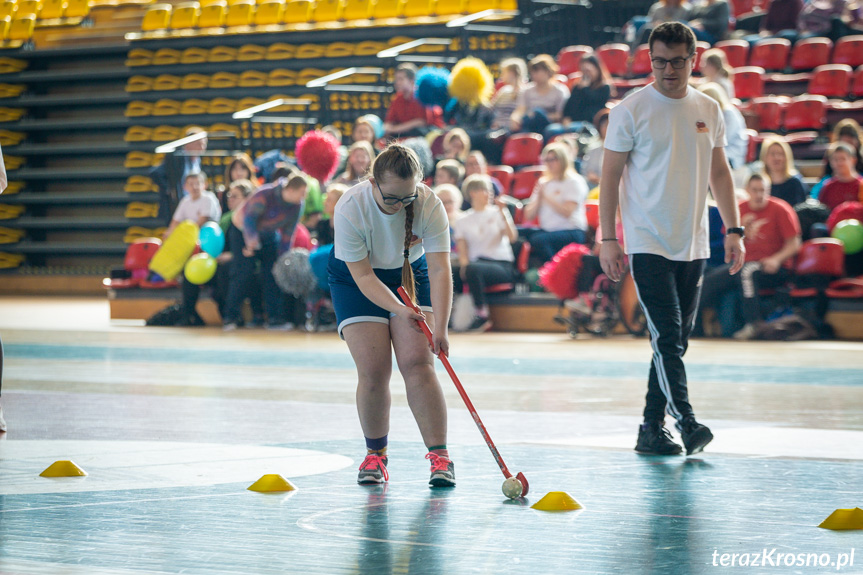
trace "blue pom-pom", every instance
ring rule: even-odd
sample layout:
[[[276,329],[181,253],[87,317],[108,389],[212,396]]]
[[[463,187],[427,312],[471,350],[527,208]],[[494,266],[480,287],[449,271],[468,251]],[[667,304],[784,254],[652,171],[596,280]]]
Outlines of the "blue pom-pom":
[[[450,97],[448,88],[450,73],[447,69],[428,66],[426,66],[418,71],[415,84],[416,88],[416,96],[419,101],[426,106],[444,106],[448,101]]]

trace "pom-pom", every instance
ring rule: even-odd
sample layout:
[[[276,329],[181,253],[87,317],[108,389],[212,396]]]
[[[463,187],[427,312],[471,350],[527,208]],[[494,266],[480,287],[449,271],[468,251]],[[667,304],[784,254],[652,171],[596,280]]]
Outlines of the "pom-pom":
[[[539,284],[560,299],[572,299],[578,297],[577,278],[582,266],[582,256],[591,254],[589,248],[581,244],[572,243],[560,250],[550,261],[545,263],[539,270]]]
[[[274,279],[281,290],[285,293],[304,298],[317,287],[318,283],[309,261],[309,251],[302,248],[294,248],[281,256],[274,265],[272,271]]]
[[[493,92],[494,86],[494,80],[491,73],[483,61],[474,57],[468,57],[458,61],[451,72],[449,87],[449,94],[460,102],[469,105],[487,104]]]
[[[418,71],[415,82],[416,96],[421,103],[426,106],[439,106],[443,107],[449,99],[448,89],[448,85],[450,77],[450,72],[446,69],[428,66],[426,66]]]
[[[434,166],[434,162],[431,149],[426,139],[421,137],[412,137],[401,142],[402,145],[409,148],[415,152],[420,162],[424,176],[428,176],[432,173]]]
[[[335,174],[340,160],[339,151],[340,143],[330,134],[317,130],[305,133],[297,142],[295,150],[296,156],[300,169],[321,182],[326,182]]]

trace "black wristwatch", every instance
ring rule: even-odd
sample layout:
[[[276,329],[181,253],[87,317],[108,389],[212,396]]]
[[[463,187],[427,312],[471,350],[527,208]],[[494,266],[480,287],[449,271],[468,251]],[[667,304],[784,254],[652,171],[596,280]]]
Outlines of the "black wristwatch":
[[[727,228],[726,232],[726,236],[728,234],[735,234],[739,235],[742,240],[745,236],[744,229],[743,227],[730,227],[732,228]]]

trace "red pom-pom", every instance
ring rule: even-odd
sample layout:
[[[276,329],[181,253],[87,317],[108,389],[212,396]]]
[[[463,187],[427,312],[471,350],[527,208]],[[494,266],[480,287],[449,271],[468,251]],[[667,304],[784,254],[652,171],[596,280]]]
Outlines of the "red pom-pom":
[[[847,219],[855,219],[863,221],[863,204],[855,201],[846,201],[835,207],[831,212],[826,223],[828,232],[832,232],[838,223]]]
[[[299,167],[306,173],[323,183],[329,180],[336,172],[339,162],[339,142],[331,134],[316,130],[308,132],[299,139],[296,144],[295,152]]]
[[[539,270],[539,284],[560,299],[572,299],[578,297],[577,278],[582,266],[582,256],[591,254],[589,248],[581,244],[572,243],[560,250],[550,261],[545,263]]]

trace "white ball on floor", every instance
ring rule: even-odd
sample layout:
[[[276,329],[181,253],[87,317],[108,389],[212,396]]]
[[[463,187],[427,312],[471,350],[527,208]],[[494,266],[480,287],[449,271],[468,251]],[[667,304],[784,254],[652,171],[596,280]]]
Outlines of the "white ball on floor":
[[[510,499],[516,499],[522,496],[523,486],[519,479],[513,476],[506,479],[502,485],[502,491],[505,496]]]

